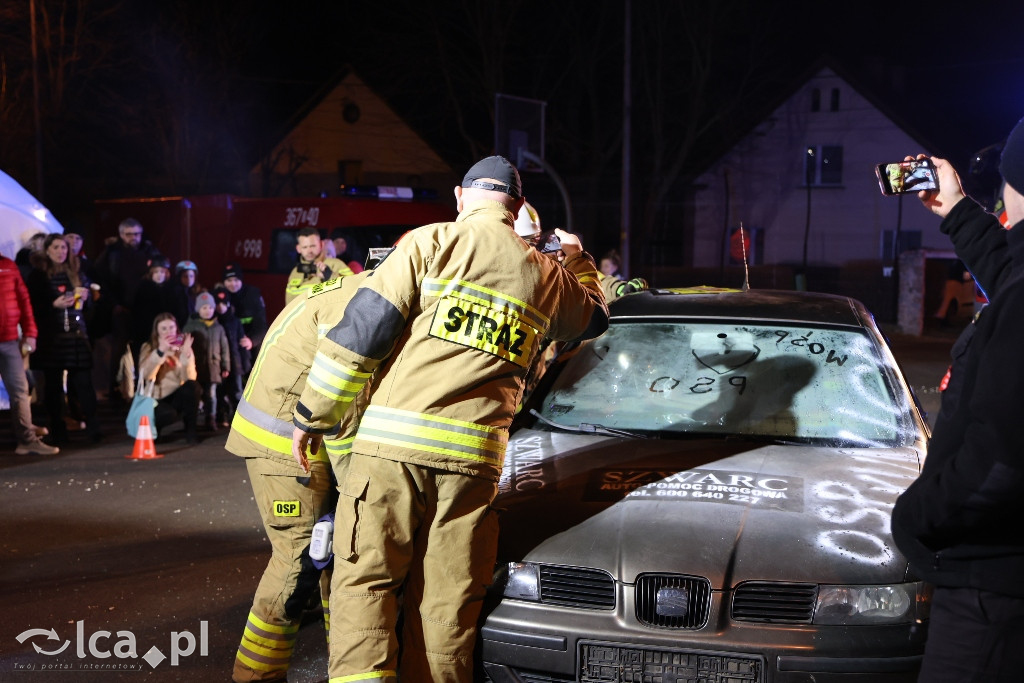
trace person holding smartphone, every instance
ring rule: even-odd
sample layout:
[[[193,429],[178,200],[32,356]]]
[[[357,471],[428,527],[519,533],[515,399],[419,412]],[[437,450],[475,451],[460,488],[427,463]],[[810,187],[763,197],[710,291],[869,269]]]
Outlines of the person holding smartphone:
[[[196,358],[192,348],[193,339],[190,334],[180,335],[174,314],[164,312],[155,317],[150,340],[143,344],[140,353],[139,373],[147,382],[154,381],[153,397],[158,400],[154,416],[158,433],[170,424],[179,420],[183,422],[186,441],[189,445],[198,443],[197,428],[197,411],[201,390],[197,380]]]
[[[42,371],[44,380],[44,401],[50,421],[50,440],[57,446],[67,443],[66,402],[64,375],[66,370],[68,391],[76,395],[86,426],[86,434],[93,443],[102,439],[97,416],[96,396],[92,381],[92,349],[87,334],[84,309],[89,302],[89,281],[79,268],[77,257],[71,256],[63,235],[55,233],[45,237],[42,250],[31,256],[33,268],[26,281],[36,322],[39,329],[38,348],[31,361],[32,369]]]
[[[1020,397],[1024,390],[1024,354],[1020,353],[1024,332],[1024,121],[1020,120],[1007,139],[1000,164],[1006,213],[1012,227],[1006,231],[996,218],[963,193],[956,171],[946,160],[933,158],[940,189],[918,193],[924,205],[943,219],[939,229],[950,236],[957,253],[991,300],[953,345],[953,358],[922,473],[896,501],[891,520],[893,538],[917,575],[935,586],[924,658],[919,681],[1020,681],[1019,654],[1024,648],[1024,542],[1019,523],[1024,510],[1021,487],[1024,482],[1024,451],[1020,446]]]

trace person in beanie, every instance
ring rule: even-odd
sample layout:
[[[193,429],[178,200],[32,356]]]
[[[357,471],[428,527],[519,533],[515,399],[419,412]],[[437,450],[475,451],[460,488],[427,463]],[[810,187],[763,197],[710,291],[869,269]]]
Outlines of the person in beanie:
[[[344,478],[339,480],[330,604],[331,614],[329,677],[338,681],[472,681],[476,624],[494,567],[497,545],[497,521],[490,505],[496,494],[510,427],[527,373],[545,335],[561,341],[596,337],[608,327],[608,312],[597,279],[596,266],[575,235],[557,230],[566,259],[561,263],[529,246],[512,228],[523,200],[519,173],[507,159],[494,155],[474,164],[454,192],[459,215],[455,222],[428,225],[408,232],[355,291],[340,321],[321,338],[294,414],[293,457],[308,471],[307,452],[318,453],[325,435],[333,432],[366,386],[370,387],[369,403],[361,418]],[[396,627],[401,591],[403,616],[400,660]]]
[[[258,288],[244,283],[243,272],[239,264],[232,262],[225,266],[222,279],[224,286],[230,294],[232,308],[242,325],[246,336],[251,341],[250,362],[256,358],[268,329],[266,307],[261,292]]]
[[[184,333],[192,335],[196,357],[197,380],[202,391],[203,401],[202,411],[206,428],[215,431],[219,428],[216,419],[217,412],[218,390],[221,381],[229,375],[231,367],[230,353],[227,334],[216,318],[216,304],[213,296],[205,291],[197,295],[195,305],[195,312],[183,329]]]
[[[247,376],[251,368],[250,355],[252,343],[245,334],[242,324],[234,313],[229,292],[223,285],[216,285],[212,292],[216,306],[217,321],[224,329],[227,337],[231,363],[230,373],[219,386],[219,397],[215,419],[220,427],[229,427],[235,409],[241,398],[244,383],[243,378]]]
[[[1003,195],[1009,230],[962,191],[958,175],[948,161],[933,157],[939,180],[939,190],[918,193],[925,206],[943,219],[939,229],[950,237],[957,253],[991,300],[953,345],[953,361],[921,475],[898,499],[892,514],[892,536],[918,576],[935,586],[928,635],[919,682],[967,681],[1021,681],[1019,654],[1024,648],[1024,541],[1020,521],[1024,516],[1024,451],[1020,444],[1020,397],[1024,391],[1024,353],[1020,352],[1024,329],[1024,119],[1011,131],[1003,149],[1000,170],[1005,182]]]

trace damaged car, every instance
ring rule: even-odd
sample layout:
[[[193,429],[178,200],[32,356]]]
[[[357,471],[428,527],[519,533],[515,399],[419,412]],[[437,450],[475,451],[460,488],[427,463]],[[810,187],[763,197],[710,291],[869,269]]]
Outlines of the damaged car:
[[[915,680],[925,645],[931,588],[916,578],[890,536],[890,514],[897,497],[920,473],[930,432],[918,405],[868,309],[849,297],[795,292],[650,290],[615,301],[608,332],[591,342],[564,346],[524,405],[509,442],[497,499],[501,533],[495,598],[480,629],[482,669],[493,683],[552,682],[766,683]]]

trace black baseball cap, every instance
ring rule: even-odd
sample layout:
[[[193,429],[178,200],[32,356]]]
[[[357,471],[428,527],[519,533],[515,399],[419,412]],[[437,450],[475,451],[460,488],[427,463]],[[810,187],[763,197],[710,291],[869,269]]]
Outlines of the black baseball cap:
[[[517,199],[522,196],[521,180],[517,169],[505,158],[501,156],[489,156],[479,161],[470,168],[462,182],[462,187],[483,189],[503,192]],[[498,180],[500,184],[486,181],[482,179]]]

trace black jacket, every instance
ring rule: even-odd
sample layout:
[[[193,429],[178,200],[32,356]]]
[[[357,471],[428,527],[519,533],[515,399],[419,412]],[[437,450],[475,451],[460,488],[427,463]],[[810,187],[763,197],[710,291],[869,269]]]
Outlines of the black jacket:
[[[65,309],[53,307],[53,301],[66,292],[74,292],[74,286],[67,273],[60,272],[50,276],[43,270],[36,268],[30,273],[27,284],[38,332],[37,348],[30,361],[32,369],[87,369],[92,367],[92,349],[87,337],[84,309]],[[81,274],[82,286],[88,287],[89,281]],[[87,307],[90,303],[87,297],[83,304]]]
[[[230,294],[232,307],[236,315],[242,324],[246,335],[251,341],[253,345],[252,353],[254,358],[268,330],[268,324],[265,304],[260,289],[243,283],[238,292]]]
[[[992,301],[954,344],[951,378],[944,395],[921,476],[898,499],[891,518],[894,540],[921,578],[940,586],[976,588],[1024,598],[1024,453],[1022,398],[1024,394],[1024,221],[1008,232],[971,200],[965,198],[944,219],[941,229],[951,236],[958,255],[967,265]]]

